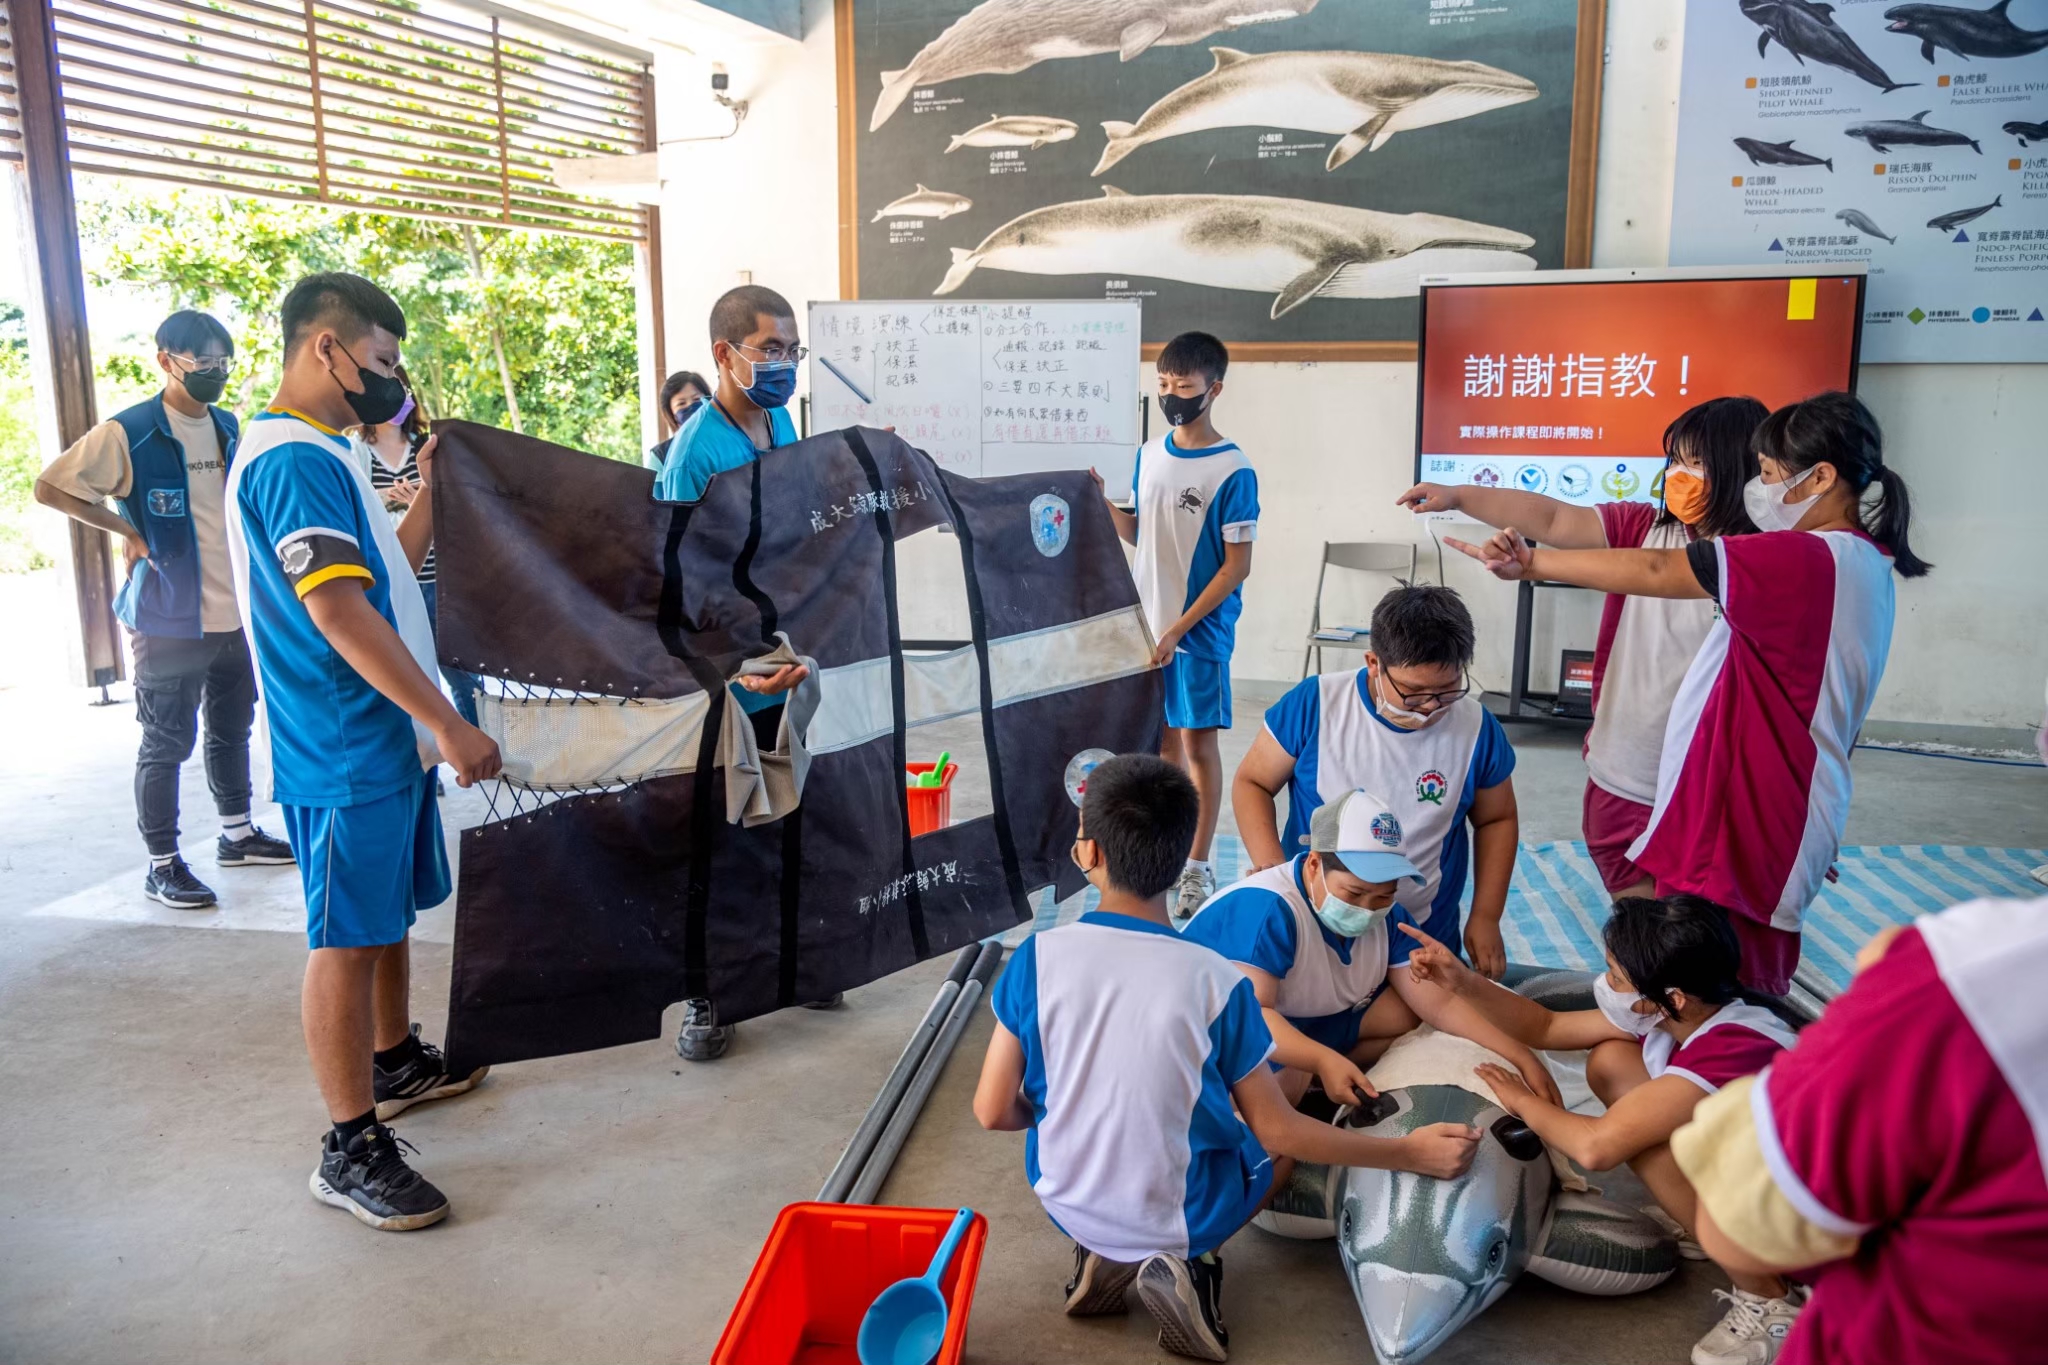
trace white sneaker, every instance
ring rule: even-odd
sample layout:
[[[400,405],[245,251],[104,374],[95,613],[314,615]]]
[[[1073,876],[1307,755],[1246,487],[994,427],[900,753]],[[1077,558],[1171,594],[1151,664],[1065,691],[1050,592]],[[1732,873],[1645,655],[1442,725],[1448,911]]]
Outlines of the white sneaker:
[[[1185,924],[1217,890],[1213,870],[1189,866],[1184,869],[1178,883],[1176,904],[1171,916],[1177,925]]]
[[[1672,1217],[1661,1206],[1654,1204],[1641,1206],[1640,1210],[1676,1242],[1679,1255],[1685,1260],[1702,1261],[1709,1259],[1700,1244],[1687,1234],[1682,1224]]]
[[[1719,1323],[1694,1345],[1691,1354],[1692,1365],[1769,1365],[1776,1360],[1805,1303],[1805,1292],[1795,1288],[1784,1298],[1770,1299],[1738,1289],[1713,1291],[1731,1305]]]

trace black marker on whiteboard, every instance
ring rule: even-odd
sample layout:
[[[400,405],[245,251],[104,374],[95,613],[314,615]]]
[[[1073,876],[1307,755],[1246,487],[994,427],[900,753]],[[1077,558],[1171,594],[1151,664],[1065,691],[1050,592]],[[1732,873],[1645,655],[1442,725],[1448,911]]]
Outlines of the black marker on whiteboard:
[[[874,400],[858,384],[827,357],[820,353],[818,358],[828,371],[837,378],[864,404],[872,404]]]

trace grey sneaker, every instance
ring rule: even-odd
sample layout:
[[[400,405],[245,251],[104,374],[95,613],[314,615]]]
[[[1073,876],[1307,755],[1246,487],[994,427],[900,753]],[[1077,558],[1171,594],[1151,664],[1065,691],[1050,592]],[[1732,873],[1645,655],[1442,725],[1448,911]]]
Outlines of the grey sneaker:
[[[1215,892],[1216,886],[1213,871],[1191,866],[1184,868],[1178,883],[1176,903],[1172,915],[1176,925],[1185,924]]]
[[[1140,1269],[1139,1265],[1110,1261],[1077,1244],[1075,1248],[1075,1269],[1066,1287],[1064,1311],[1069,1316],[1079,1317],[1121,1314],[1127,1312],[1126,1292]]]
[[[1227,1361],[1228,1333],[1223,1324],[1220,1303],[1222,1268],[1219,1256],[1212,1252],[1201,1258],[1186,1260],[1162,1254],[1151,1257],[1141,1267],[1136,1281],[1141,1302],[1160,1325],[1159,1346],[1181,1356],[1216,1362]]]
[[[718,1059],[728,1051],[736,1034],[736,1026],[717,1023],[714,1003],[707,999],[693,999],[685,1002],[685,1017],[675,1045],[678,1053],[685,1060],[704,1062]]]

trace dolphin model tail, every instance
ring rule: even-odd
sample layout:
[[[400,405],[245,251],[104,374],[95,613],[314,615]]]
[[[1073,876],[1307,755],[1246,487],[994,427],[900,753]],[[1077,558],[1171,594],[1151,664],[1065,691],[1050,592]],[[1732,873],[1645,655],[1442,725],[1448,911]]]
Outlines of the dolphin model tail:
[[[967,249],[955,247],[952,251],[952,264],[939,286],[933,291],[934,295],[945,295],[956,291],[979,264],[974,257],[974,253]]]
[[[953,137],[945,150],[945,154],[949,154],[965,143],[969,134],[961,134]]]
[[[1101,125],[1108,140],[1101,157],[1091,173],[1099,176],[1142,145],[1142,141],[1134,136],[1136,128],[1132,123],[1117,121],[1104,121]]]
[[[909,95],[916,83],[914,70],[906,69],[879,73],[884,88],[871,115],[869,131],[876,131],[889,119]]]
[[[1834,167],[1832,158],[1825,158],[1824,163],[1832,174]]]

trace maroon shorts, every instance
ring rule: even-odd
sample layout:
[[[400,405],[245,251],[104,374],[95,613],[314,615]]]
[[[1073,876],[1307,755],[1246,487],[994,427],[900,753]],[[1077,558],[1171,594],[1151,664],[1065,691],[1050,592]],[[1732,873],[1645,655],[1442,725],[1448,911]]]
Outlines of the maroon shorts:
[[[1782,930],[1731,909],[1729,918],[1738,941],[1741,957],[1737,980],[1746,989],[1773,996],[1788,994],[1801,955],[1802,941],[1800,932]],[[1658,878],[1654,893],[1660,897],[1689,890]]]
[[[1650,875],[1627,858],[1626,851],[1648,826],[1653,807],[1609,792],[1589,780],[1586,785],[1582,808],[1582,829],[1588,852],[1608,893],[1617,893],[1648,879]]]

